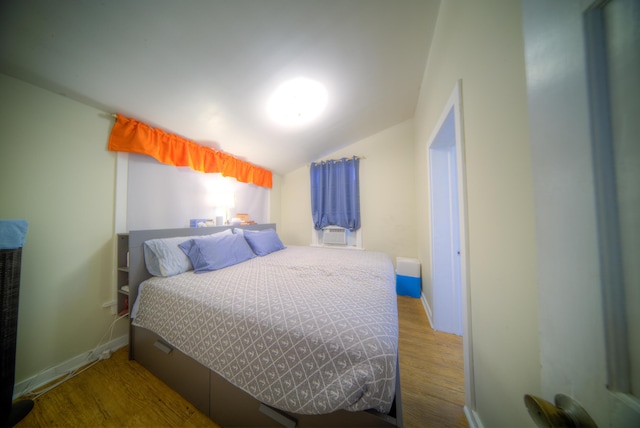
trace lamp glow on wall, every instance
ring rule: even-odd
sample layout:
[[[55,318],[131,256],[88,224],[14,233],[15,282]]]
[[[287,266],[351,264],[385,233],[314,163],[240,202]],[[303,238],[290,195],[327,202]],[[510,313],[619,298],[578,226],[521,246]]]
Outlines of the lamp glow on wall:
[[[268,111],[271,118],[275,121],[281,124],[291,126],[300,125],[308,123],[320,115],[325,108],[327,103],[327,93],[324,87],[319,83],[313,80],[305,78],[296,78],[280,85],[270,99],[268,105]]]
[[[229,224],[229,210],[235,206],[235,193],[232,191],[219,191],[212,194],[212,204],[216,209],[216,219],[222,211],[223,220],[224,224]]]

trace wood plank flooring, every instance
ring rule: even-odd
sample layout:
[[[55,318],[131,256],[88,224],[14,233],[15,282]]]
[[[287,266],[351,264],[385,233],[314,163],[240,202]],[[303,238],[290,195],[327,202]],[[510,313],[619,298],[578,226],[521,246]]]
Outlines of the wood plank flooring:
[[[218,427],[212,421],[136,362],[128,360],[128,346],[114,353],[110,359],[102,361],[91,368],[35,400],[34,409],[15,427]]]
[[[398,296],[399,325],[399,345],[402,397],[405,428],[442,427],[468,428],[469,426],[463,411],[464,401],[464,376],[462,338],[458,336],[435,331],[431,329],[422,304],[420,300],[408,297]]]
[[[37,399],[33,411],[15,427],[21,428],[30,427],[218,427],[212,421],[134,361],[128,361],[128,350],[124,348],[115,353],[110,359],[101,362]],[[400,336],[399,340],[404,424],[406,428],[439,427],[468,427],[462,408],[464,403],[462,342],[460,337],[432,331],[430,327],[420,300],[399,296],[398,301]]]

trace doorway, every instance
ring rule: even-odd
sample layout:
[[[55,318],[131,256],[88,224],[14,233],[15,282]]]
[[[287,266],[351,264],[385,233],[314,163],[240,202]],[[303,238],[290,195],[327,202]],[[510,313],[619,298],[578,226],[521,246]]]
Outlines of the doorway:
[[[431,217],[432,266],[433,314],[433,326],[435,330],[454,334],[463,336],[462,319],[462,290],[460,268],[460,228],[458,180],[458,173],[454,109],[450,108],[445,118],[429,148],[430,197]]]
[[[462,108],[462,81],[458,80],[448,100],[431,137],[428,145],[431,245],[431,296],[423,296],[423,303],[428,314],[432,313],[432,325],[435,330],[461,335],[463,339],[465,398],[465,413],[475,408],[475,400],[473,380],[472,338],[469,282],[467,269],[468,260],[466,190],[463,125]],[[428,307],[431,302],[433,311]]]

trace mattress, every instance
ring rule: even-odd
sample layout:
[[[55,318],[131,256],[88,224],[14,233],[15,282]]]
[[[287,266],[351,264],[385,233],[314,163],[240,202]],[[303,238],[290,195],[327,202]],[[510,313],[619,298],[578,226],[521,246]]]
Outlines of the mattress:
[[[154,277],[141,284],[132,324],[155,332],[175,347],[264,403],[283,410],[300,414],[325,414],[341,409],[352,411],[371,409],[387,414],[394,399],[398,338],[397,311],[393,264],[386,254],[376,252],[289,246],[285,249],[213,272],[198,274],[191,271],[167,278]]]

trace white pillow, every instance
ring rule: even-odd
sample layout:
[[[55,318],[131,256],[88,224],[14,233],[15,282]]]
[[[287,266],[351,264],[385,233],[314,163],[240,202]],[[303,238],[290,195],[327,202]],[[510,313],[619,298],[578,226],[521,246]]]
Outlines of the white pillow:
[[[167,277],[176,275],[193,269],[192,263],[185,253],[180,249],[179,244],[190,240],[207,239],[214,235],[219,236],[229,235],[233,233],[231,229],[227,229],[223,231],[209,235],[177,237],[160,239],[146,240],[143,246],[146,266],[149,273],[155,276]]]

